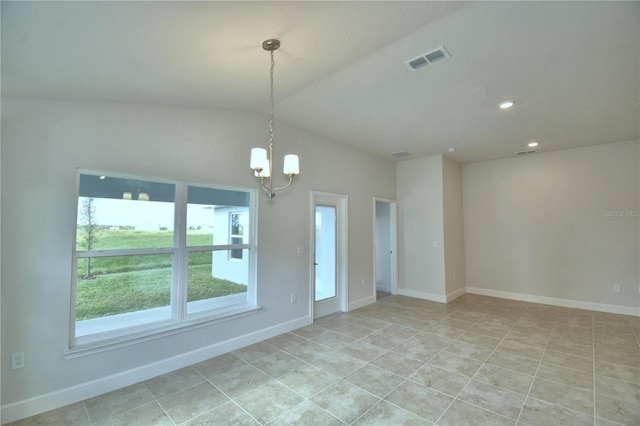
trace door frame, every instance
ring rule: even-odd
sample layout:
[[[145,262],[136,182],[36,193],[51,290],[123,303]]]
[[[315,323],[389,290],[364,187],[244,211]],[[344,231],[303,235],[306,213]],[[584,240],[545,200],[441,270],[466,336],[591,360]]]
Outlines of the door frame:
[[[377,212],[376,206],[377,202],[389,204],[390,216],[389,214],[390,227],[389,231],[391,251],[392,251],[390,259],[390,286],[392,295],[398,295],[398,255],[397,232],[397,200],[386,199],[374,196],[373,201],[373,257],[374,295],[376,294],[377,282],[377,261],[376,244],[377,232],[376,221],[377,217],[376,210]]]
[[[316,191],[312,190],[310,195],[310,247],[309,254],[310,276],[309,282],[310,290],[309,310],[311,318],[315,320],[315,236],[315,205],[319,204],[336,205],[336,269],[337,291],[339,298],[340,311],[344,312],[348,311],[348,195]]]

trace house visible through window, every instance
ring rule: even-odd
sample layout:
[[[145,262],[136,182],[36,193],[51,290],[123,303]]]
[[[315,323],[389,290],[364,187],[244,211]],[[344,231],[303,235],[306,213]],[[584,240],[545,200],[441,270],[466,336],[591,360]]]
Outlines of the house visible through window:
[[[242,217],[242,213],[235,212],[229,214],[230,230],[230,239],[229,244],[233,245],[242,244],[243,242],[243,225],[241,222]],[[233,259],[242,260],[243,256],[243,251],[240,249],[234,249],[230,251],[230,258]]]
[[[255,284],[250,271],[254,270],[255,248],[252,211],[253,193],[249,190],[198,186],[182,183],[82,172],[79,176],[77,207],[76,248],[74,252],[75,276],[73,290],[74,309],[72,327],[75,342],[104,333],[118,336],[171,327],[187,321],[207,320],[238,309],[255,307]]]

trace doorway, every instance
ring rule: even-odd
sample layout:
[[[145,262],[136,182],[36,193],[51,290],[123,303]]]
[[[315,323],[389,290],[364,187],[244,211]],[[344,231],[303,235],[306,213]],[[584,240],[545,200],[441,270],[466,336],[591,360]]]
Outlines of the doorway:
[[[347,298],[346,294],[347,260],[347,197],[342,195],[316,192],[312,192],[312,219],[311,223],[312,257],[312,276],[311,281],[313,298],[313,319],[346,310]]]
[[[375,278],[377,298],[387,294],[397,294],[397,244],[396,237],[397,201],[374,198],[374,207],[375,215],[374,224]]]

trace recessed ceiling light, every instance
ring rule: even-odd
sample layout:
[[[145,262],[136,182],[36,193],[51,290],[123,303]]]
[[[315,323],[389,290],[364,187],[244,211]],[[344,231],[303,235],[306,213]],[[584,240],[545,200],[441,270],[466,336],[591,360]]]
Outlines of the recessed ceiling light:
[[[454,147],[449,147],[448,150],[448,152],[452,153],[456,152],[456,148]]]
[[[502,109],[508,109],[514,106],[515,102],[511,101],[504,101],[498,106]]]
[[[535,141],[531,141],[533,142],[528,143],[528,147],[536,147],[540,144],[539,143]]]

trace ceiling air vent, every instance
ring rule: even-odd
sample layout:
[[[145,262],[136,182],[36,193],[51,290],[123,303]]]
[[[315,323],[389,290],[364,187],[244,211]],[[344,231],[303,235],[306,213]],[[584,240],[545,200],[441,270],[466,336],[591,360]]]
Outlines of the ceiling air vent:
[[[408,152],[404,151],[398,151],[400,152],[391,153],[390,155],[396,158],[400,158],[407,157],[413,155]]]
[[[420,55],[405,62],[411,70],[417,70],[431,64],[445,59],[450,58],[448,51],[442,46],[435,49]]]
[[[517,156],[521,156],[535,153],[538,152],[534,149],[530,150],[526,150],[517,152],[516,153]]]

